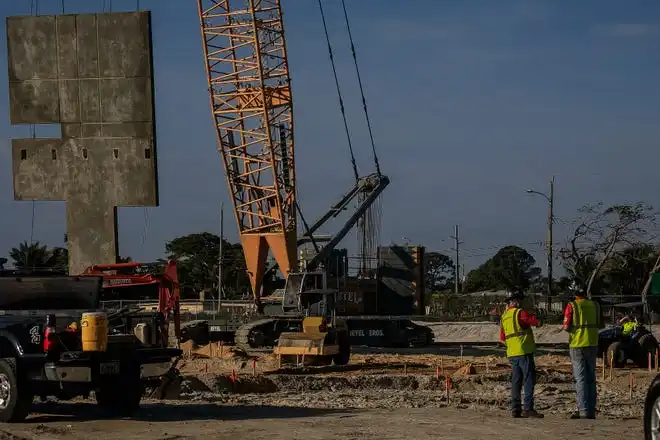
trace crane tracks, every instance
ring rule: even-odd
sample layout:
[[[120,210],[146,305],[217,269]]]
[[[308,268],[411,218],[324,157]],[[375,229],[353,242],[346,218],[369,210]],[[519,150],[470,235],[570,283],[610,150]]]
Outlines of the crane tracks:
[[[263,346],[252,347],[251,342],[252,332],[260,326],[275,322],[276,318],[266,318],[264,319],[256,320],[243,325],[236,330],[234,338],[235,344],[240,348],[247,352],[262,351],[268,349]]]

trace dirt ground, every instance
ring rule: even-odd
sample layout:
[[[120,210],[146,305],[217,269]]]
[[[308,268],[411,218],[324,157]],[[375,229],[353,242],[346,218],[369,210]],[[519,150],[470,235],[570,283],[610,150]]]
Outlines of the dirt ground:
[[[58,415],[38,416],[30,423],[14,426],[1,426],[0,439],[14,440],[37,439],[86,439],[90,438],[148,440],[226,439],[281,440],[420,439],[519,439],[594,438],[621,439],[640,438],[643,432],[639,420],[586,420],[568,421],[555,417],[538,420],[510,419],[507,413],[433,408],[373,410],[339,409],[315,409],[257,406],[239,406],[191,403],[171,405],[147,405],[140,420],[93,420],[96,412],[90,404],[59,405],[49,411],[58,411]],[[77,418],[72,418],[71,413],[77,413]]]
[[[642,432],[643,401],[650,381],[657,373],[632,367],[611,372],[599,370],[599,409],[597,421],[566,419],[576,407],[570,361],[561,350],[541,350],[537,357],[536,408],[547,415],[544,420],[516,420],[510,418],[508,407],[510,370],[502,349],[495,347],[436,347],[432,349],[389,350],[357,349],[348,366],[280,366],[274,355],[246,353],[226,347],[216,347],[193,351],[177,365],[184,377],[179,392],[164,401],[148,401],[138,417],[119,421],[103,419],[95,405],[88,401],[39,404],[26,424],[0,426],[0,440],[83,438],[101,437],[105,439],[166,440],[203,438],[302,439],[383,439],[465,438],[519,439],[525,438],[552,439],[573,435],[585,438],[638,438]]]

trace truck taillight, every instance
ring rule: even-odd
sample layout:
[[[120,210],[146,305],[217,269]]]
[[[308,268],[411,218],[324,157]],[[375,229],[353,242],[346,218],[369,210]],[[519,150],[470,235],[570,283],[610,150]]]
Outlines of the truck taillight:
[[[43,342],[43,351],[48,352],[56,348],[57,344],[57,332],[56,328],[55,315],[46,315],[46,323],[44,331]]]
[[[55,348],[57,340],[56,330],[55,327],[46,327],[44,331],[43,348],[44,352],[48,352]]]

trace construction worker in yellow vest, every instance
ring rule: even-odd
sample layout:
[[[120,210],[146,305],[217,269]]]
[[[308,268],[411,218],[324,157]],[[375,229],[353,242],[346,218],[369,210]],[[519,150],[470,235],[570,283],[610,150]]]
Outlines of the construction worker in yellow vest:
[[[538,418],[543,418],[543,415],[534,409],[534,391],[536,380],[536,376],[534,355],[536,348],[532,327],[541,325],[536,316],[523,310],[520,306],[524,296],[521,291],[515,291],[507,298],[508,306],[501,318],[500,340],[506,344],[507,357],[511,364],[512,369],[511,382],[511,408],[513,417]],[[521,400],[521,393],[524,386],[524,404]]]
[[[594,419],[596,413],[597,391],[597,380],[596,375],[599,329],[604,327],[604,322],[599,304],[595,301],[585,298],[584,292],[576,294],[575,299],[567,304],[564,313],[563,329],[569,333],[569,349],[576,386],[576,392],[578,411],[571,415],[571,419]]]
[[[633,318],[629,316],[625,316],[625,317],[618,321],[622,328],[622,336],[631,336],[637,328],[638,328],[639,324],[636,318]]]

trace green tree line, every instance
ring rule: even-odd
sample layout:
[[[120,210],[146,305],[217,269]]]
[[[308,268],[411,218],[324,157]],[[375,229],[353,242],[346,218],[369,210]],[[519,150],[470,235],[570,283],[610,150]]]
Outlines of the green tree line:
[[[649,274],[660,270],[660,248],[655,240],[655,211],[648,205],[640,202],[635,204],[605,206],[601,203],[583,206],[570,226],[572,232],[554,252],[555,260],[565,269],[566,275],[552,281],[553,291],[559,293],[573,288],[587,290],[595,294],[636,295],[648,288]],[[526,249],[515,245],[509,245],[501,248],[489,259],[466,275],[465,280],[458,280],[461,292],[521,289],[528,291],[545,292],[547,281],[534,258]],[[204,294],[214,298],[217,294],[220,245],[220,236],[207,232],[179,236],[165,244],[166,259],[174,259],[178,262],[180,280],[185,296]],[[68,256],[66,248],[60,247],[51,248],[38,242],[31,243],[24,242],[8,251],[14,267],[21,269],[54,269],[66,271]],[[223,292],[227,298],[249,293],[249,282],[241,245],[223,240],[222,276]],[[425,261],[426,289],[432,292],[453,291],[456,281],[454,260],[441,252],[427,251]],[[0,258],[0,269],[9,264],[7,258]],[[120,261],[131,261],[129,256]],[[163,264],[165,259],[160,259],[157,264]]]

